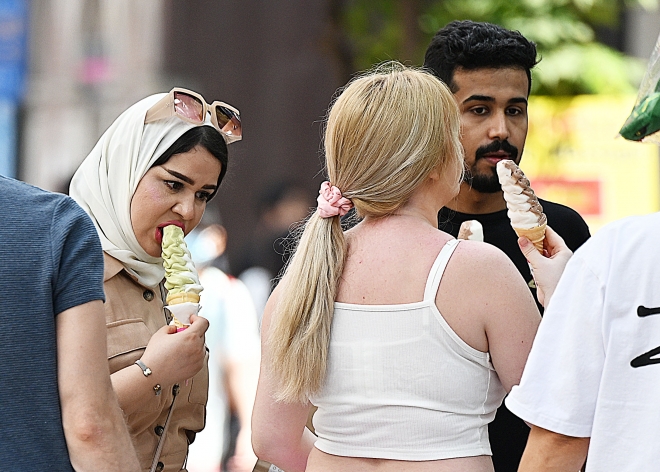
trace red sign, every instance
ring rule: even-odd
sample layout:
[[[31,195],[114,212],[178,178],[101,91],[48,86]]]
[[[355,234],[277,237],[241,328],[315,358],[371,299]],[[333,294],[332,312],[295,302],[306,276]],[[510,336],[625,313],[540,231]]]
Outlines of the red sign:
[[[545,178],[535,179],[531,184],[535,192],[540,198],[566,205],[574,209],[582,216],[600,216],[602,212],[601,198],[601,182],[597,180],[572,180]]]

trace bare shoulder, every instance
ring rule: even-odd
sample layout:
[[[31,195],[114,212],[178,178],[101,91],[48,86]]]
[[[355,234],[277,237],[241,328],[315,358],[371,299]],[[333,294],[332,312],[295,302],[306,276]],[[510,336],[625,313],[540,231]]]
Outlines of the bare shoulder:
[[[518,273],[513,263],[505,253],[498,248],[490,244],[476,241],[462,240],[456,249],[455,254],[452,258],[452,263],[455,270],[466,270],[470,272],[474,275],[475,271],[483,275],[498,274],[504,271],[508,272],[512,270],[514,274]]]
[[[471,241],[461,241],[454,254],[450,260],[443,280],[446,289],[469,293],[472,300],[487,303],[492,307],[500,298],[503,303],[512,298],[523,297],[531,297],[529,290],[518,270],[506,254],[498,248],[487,243]]]
[[[509,389],[518,379],[539,319],[538,311],[528,286],[508,256],[496,247],[486,243],[470,241],[461,241],[450,260],[436,296],[436,303],[440,312],[455,332],[472,347],[483,352],[488,351],[497,362],[496,369]],[[524,346],[527,350],[519,351],[517,347]]]

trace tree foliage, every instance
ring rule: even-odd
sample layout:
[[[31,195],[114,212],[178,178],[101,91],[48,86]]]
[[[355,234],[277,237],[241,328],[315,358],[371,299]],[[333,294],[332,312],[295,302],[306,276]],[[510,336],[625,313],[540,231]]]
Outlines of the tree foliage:
[[[624,8],[629,7],[657,8],[657,0],[377,0],[343,0],[339,21],[351,52],[349,56],[351,70],[362,70],[382,61],[396,59],[415,65],[422,65],[425,48],[435,32],[448,22],[457,19],[470,19],[476,21],[486,21],[519,31],[529,39],[535,42],[542,60],[533,72],[533,94],[566,95],[607,93],[634,93],[644,73],[646,61],[629,57],[599,41],[597,32],[620,31]]]

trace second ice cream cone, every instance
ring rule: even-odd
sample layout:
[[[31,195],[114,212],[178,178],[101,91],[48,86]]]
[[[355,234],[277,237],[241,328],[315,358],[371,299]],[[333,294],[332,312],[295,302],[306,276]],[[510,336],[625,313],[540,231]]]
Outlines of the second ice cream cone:
[[[484,242],[483,229],[482,224],[475,220],[467,220],[462,223],[460,227],[458,232],[457,239],[469,240],[480,241]]]

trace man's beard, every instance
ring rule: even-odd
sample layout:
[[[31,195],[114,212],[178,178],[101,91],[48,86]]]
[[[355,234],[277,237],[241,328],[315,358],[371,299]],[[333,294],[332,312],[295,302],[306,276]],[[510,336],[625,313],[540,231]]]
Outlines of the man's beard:
[[[494,141],[488,145],[479,147],[475,153],[475,162],[470,168],[466,168],[463,179],[463,182],[467,183],[473,189],[481,193],[496,193],[502,190],[497,174],[496,167],[493,167],[485,173],[477,173],[477,164],[480,159],[484,158],[486,154],[503,151],[509,154],[509,158],[515,162],[518,155],[518,149],[505,140],[503,141]]]

